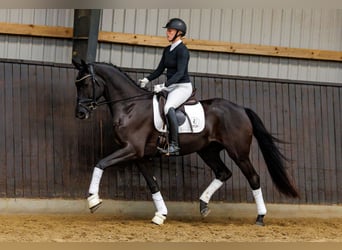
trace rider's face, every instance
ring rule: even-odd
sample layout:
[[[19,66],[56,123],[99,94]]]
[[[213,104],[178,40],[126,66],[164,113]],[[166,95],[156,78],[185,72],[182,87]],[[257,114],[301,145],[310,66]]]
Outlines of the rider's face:
[[[176,29],[168,28],[167,27],[166,33],[167,39],[170,43],[175,36],[177,32],[177,31]]]

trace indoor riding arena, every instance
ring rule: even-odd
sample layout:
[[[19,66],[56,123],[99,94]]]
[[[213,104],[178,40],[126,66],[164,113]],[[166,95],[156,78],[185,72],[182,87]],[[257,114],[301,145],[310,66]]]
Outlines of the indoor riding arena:
[[[100,9],[96,10],[66,9],[0,9],[0,242],[342,242],[342,28],[342,9],[260,9],[242,8],[238,9]],[[287,174],[299,193],[299,198],[288,197],[280,193],[273,182],[256,138],[251,142],[250,159],[260,178],[261,188],[267,211],[263,226],[256,225],[257,208],[248,180],[225,151],[221,151],[220,156],[232,175],[211,198],[209,205],[211,212],[205,217],[201,216],[199,198],[215,178],[215,174],[196,153],[172,157],[158,155],[112,165],[104,171],[99,192],[103,205],[90,214],[87,201],[89,187],[95,165],[102,159],[121,147],[115,140],[111,113],[107,105],[97,107],[86,121],[75,118],[77,95],[75,81],[79,73],[72,63],[73,58],[81,58],[88,63],[101,62],[115,65],[135,82],[151,73],[158,65],[164,47],[168,46],[163,26],[172,17],[182,18],[187,25],[188,31],[183,41],[190,51],[189,74],[199,100],[222,98],[255,111],[271,135],[287,143],[276,143],[280,151],[288,160],[285,164]],[[139,165],[145,166],[156,179],[168,210],[167,218],[162,226],[151,223],[155,210],[150,190],[140,170]],[[152,91],[153,85],[166,81],[163,75],[147,86]]]

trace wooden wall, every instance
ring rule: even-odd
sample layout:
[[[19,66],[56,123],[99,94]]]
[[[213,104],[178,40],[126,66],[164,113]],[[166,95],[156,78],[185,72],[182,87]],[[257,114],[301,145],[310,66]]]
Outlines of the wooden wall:
[[[41,63],[24,61],[1,60],[0,68],[0,197],[51,198],[57,197],[70,198],[85,198],[94,164],[100,159],[115,149],[112,139],[110,116],[106,107],[100,107],[93,114],[90,120],[84,121],[77,120],[74,116],[76,93],[74,82],[76,72],[70,65]],[[222,75],[192,74],[192,80],[197,90],[197,97],[201,99],[221,97],[251,108],[256,111],[273,134],[292,143],[281,146],[285,155],[293,161],[287,166],[301,193],[301,199],[288,199],[279,194],[274,188],[255,140],[252,145],[251,159],[260,175],[266,203],[342,204],[342,149],[341,135],[342,121],[342,86],[338,84],[241,77]],[[157,177],[166,200],[179,201],[197,201],[201,193],[207,186],[214,176],[199,157],[194,154],[176,158],[157,158],[146,161]],[[106,170],[101,186],[101,196],[105,198],[129,200],[150,200],[150,195],[145,182],[134,164],[128,163]],[[234,174],[213,198],[218,201],[235,202],[253,202],[249,186],[241,172],[226,155],[222,153],[225,162]],[[125,69],[134,80],[146,75],[146,70]]]

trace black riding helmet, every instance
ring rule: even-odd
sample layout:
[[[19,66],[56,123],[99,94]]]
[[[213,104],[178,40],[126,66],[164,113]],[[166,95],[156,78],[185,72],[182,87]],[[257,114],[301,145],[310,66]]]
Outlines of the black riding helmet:
[[[168,21],[168,23],[162,28],[167,28],[176,29],[176,30],[181,32],[182,34],[179,35],[184,36],[185,36],[187,28],[186,24],[185,23],[182,19],[178,18],[173,18]]]

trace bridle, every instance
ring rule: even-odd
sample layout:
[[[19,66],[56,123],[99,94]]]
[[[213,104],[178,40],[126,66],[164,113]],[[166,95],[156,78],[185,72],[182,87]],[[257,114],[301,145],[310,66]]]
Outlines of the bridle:
[[[75,82],[76,83],[80,82],[89,78],[91,78],[92,82],[92,86],[93,92],[92,98],[79,98],[79,96],[77,96],[77,105],[78,105],[84,108],[89,112],[93,111],[94,110],[99,106],[106,104],[115,103],[132,100],[146,99],[147,98],[140,98],[142,97],[146,97],[151,96],[155,93],[151,92],[143,93],[143,94],[131,97],[121,99],[117,100],[102,101],[98,102],[96,98],[96,85],[100,86],[100,84],[98,81],[94,72],[94,68],[93,64],[88,64],[89,70],[89,74],[88,74],[84,76],[79,79],[76,79]]]
[[[83,98],[81,99],[78,95],[77,98],[77,104],[82,107],[86,109],[89,112],[95,110],[98,105],[96,98],[96,89],[95,87],[96,83],[99,87],[100,86],[95,76],[93,66],[94,65],[90,64],[88,66],[89,70],[89,74],[86,75],[79,79],[76,79],[75,82],[76,83],[80,82],[87,79],[91,77],[92,79],[92,85],[93,93],[92,98]]]

